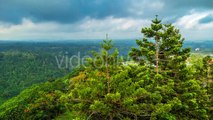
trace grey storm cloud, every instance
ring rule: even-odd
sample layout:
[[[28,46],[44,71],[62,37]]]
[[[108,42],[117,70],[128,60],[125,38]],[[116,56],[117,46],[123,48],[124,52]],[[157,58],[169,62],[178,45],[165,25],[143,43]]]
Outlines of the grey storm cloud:
[[[204,40],[213,38],[211,33],[213,29],[213,0],[0,0],[0,39],[15,39],[13,40],[22,39],[86,39],[102,38],[107,32],[114,38],[135,38],[141,36],[140,31],[141,27],[145,27],[150,24],[150,20],[154,18],[156,14],[160,16],[158,17],[164,21],[162,22],[174,23],[182,32],[186,39],[200,39]]]
[[[184,8],[188,9],[192,8],[205,9],[212,9],[213,7],[213,1],[211,0],[160,0],[163,1],[169,5],[167,6],[171,8],[173,7],[174,9],[178,8],[182,9]]]
[[[108,16],[123,17],[127,12],[125,7],[128,2],[127,0],[0,0],[0,20],[4,21],[15,22],[13,23],[21,22],[21,19],[24,17],[30,18],[35,21],[55,21],[64,23],[74,22],[80,20],[85,17],[90,17],[100,19],[105,17]]]
[[[173,18],[169,21],[173,21],[177,18],[186,14],[189,10],[194,9],[200,9],[204,10],[209,9],[213,9],[213,0],[151,0],[153,1],[147,0],[0,0],[0,21],[4,21],[12,23],[20,23],[23,18],[29,18],[35,22],[48,21],[53,21],[61,23],[71,23],[76,22],[83,19],[87,17],[98,19],[101,19],[109,16],[118,17],[116,18],[125,17],[144,18],[144,17],[148,18],[153,17],[156,13],[162,17],[166,17],[173,16]],[[156,2],[163,3],[163,8],[160,9],[148,8],[147,5],[151,4]],[[132,12],[141,12],[144,14],[135,14]],[[130,11],[132,8],[134,11]],[[147,4],[140,4],[145,3]]]

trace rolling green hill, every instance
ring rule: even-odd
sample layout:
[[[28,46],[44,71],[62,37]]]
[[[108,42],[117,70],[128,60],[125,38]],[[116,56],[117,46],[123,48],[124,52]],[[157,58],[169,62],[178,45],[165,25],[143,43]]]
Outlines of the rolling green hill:
[[[211,118],[212,112],[211,106],[212,94],[212,84],[207,84],[208,79],[212,79],[212,66],[207,64],[211,57],[205,57],[211,54],[212,48],[208,43],[205,49],[201,47],[201,51],[194,51],[198,44],[194,43],[187,44],[178,51],[175,48],[173,52],[164,51],[169,56],[160,57],[160,59],[167,59],[171,63],[161,61],[159,65],[163,72],[156,74],[155,69],[156,65],[150,56],[153,56],[152,48],[147,47],[148,41],[141,41],[137,40],[137,45],[130,40],[112,42],[115,46],[111,50],[111,46],[104,47],[102,42],[102,48],[98,47],[100,42],[89,41],[85,42],[58,42],[54,43],[46,42],[21,42],[17,44],[17,42],[1,43],[0,62],[0,103],[4,103],[0,107],[0,119],[56,119],[60,120],[65,119],[95,119],[115,117],[117,119],[135,119],[135,116],[142,119],[158,118],[167,119],[176,119],[184,117],[187,119],[207,119]],[[86,66],[74,69],[69,67],[58,68],[57,62],[55,57],[78,55],[79,51],[82,56],[87,55],[92,57],[86,61]],[[96,63],[100,66],[100,55],[105,59],[107,55],[109,68],[95,66],[91,63]],[[126,57],[130,50],[132,55],[130,64],[123,64],[125,62],[122,56]],[[189,55],[189,53],[185,56],[182,50],[187,46],[191,46],[193,54]],[[149,50],[140,54],[137,53],[141,47],[137,46],[144,45]],[[109,90],[107,82],[111,77],[111,87]],[[99,51],[92,54],[88,52],[89,50]],[[186,112],[191,115],[187,117]],[[113,63],[119,58],[116,64]],[[139,115],[144,113],[144,117]],[[185,64],[189,61],[190,65]],[[148,55],[143,57],[139,55]],[[170,58],[176,57],[175,60]],[[138,55],[138,59],[134,57]],[[110,45],[105,41],[107,45]]]

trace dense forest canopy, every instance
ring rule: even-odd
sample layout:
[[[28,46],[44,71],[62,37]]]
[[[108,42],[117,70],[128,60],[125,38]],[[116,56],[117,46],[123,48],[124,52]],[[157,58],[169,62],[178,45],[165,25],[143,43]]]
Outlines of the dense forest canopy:
[[[99,120],[129,120],[133,119],[138,120],[154,120],[158,119],[163,120],[186,120],[190,119],[205,120],[211,119],[213,112],[212,107],[213,99],[213,95],[212,87],[213,71],[212,56],[204,56],[198,58],[196,54],[191,55],[190,48],[184,47],[184,40],[177,28],[171,24],[164,24],[156,17],[152,22],[151,27],[142,28],[141,33],[144,35],[142,39],[136,39],[136,46],[133,46],[129,52],[130,60],[125,60],[120,54],[125,52],[113,46],[113,41],[107,38],[101,43],[100,49],[94,49],[91,55],[87,58],[86,65],[78,67],[65,77],[45,82],[41,84],[35,85],[23,91],[17,96],[10,99],[0,106],[0,119],[10,120],[11,119],[30,119],[34,120],[39,119],[44,120],[51,119],[62,120],[60,119]],[[30,59],[34,56],[27,53],[22,55]],[[5,57],[5,52],[1,56]],[[83,52],[88,49],[82,49]]]
[[[63,56],[67,57],[76,56],[83,57],[86,55],[90,55],[89,51],[94,50],[98,50],[99,48],[100,40],[89,40],[87,41],[63,41],[59,42],[43,41],[38,42],[34,41],[29,42],[25,41],[16,42],[14,41],[0,41],[0,71],[1,69],[0,76],[0,104],[8,99],[17,95],[23,90],[31,86],[31,85],[53,80],[57,78],[62,77],[70,72],[74,68],[80,65],[76,63],[77,59],[73,59],[73,67],[66,67],[65,60],[65,57],[61,63]],[[128,52],[132,46],[135,46],[135,43],[131,40],[124,40],[115,42],[117,48],[123,51],[120,55],[127,56]],[[61,66],[60,70],[58,67],[57,58]]]

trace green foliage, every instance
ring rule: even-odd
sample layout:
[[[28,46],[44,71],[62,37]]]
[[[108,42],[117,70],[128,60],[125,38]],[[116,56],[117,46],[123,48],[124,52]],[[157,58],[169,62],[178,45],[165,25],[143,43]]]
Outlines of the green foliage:
[[[179,30],[170,24],[161,24],[161,21],[156,18],[152,21],[151,28],[142,28],[142,33],[144,33],[145,38],[142,40],[135,40],[139,48],[132,48],[130,55],[133,59],[140,64],[150,68],[158,74],[150,76],[154,81],[149,85],[147,84],[144,88],[151,91],[152,102],[155,104],[154,106],[161,110],[158,111],[165,111],[163,110],[167,105],[170,106],[164,113],[159,113],[154,110],[151,114],[151,118],[156,119],[156,118],[161,119],[167,119],[163,117],[168,115],[173,117],[171,119],[175,118],[178,119],[208,119],[207,111],[208,97],[206,90],[202,86],[199,80],[195,80],[193,74],[189,70],[186,65],[186,61],[189,56],[190,49],[187,48],[185,49],[182,48],[184,39],[182,39],[180,33],[179,35]],[[182,102],[178,108],[172,106],[176,106],[170,102],[175,98]],[[205,110],[205,112],[200,113],[198,116],[197,112],[201,110]],[[158,103],[164,103],[163,107],[158,106]],[[154,43],[150,38],[155,40]],[[187,114],[191,116],[184,116]],[[157,92],[159,94],[153,94]],[[169,102],[170,104],[166,104]]]
[[[80,68],[65,77],[58,80],[31,87],[27,89],[17,96],[4,103],[0,108],[0,119],[55,119],[59,120],[63,119],[90,120],[129,120],[133,119],[144,120],[187,120],[191,119],[198,120],[207,120],[212,118],[212,82],[208,82],[212,80],[212,64],[210,64],[211,58],[207,57],[200,59],[198,64],[187,65],[190,49],[186,48],[182,48],[183,44],[183,40],[178,30],[170,24],[162,24],[158,18],[155,18],[149,28],[143,28],[142,31],[145,37],[141,40],[135,40],[139,48],[132,48],[130,55],[134,61],[133,64],[126,62],[128,64],[122,64],[122,60],[119,56],[118,49],[114,49],[111,40],[104,40],[102,44],[99,52],[93,51],[93,57],[87,59],[87,64],[85,68]],[[203,82],[209,83],[204,87]]]
[[[6,52],[0,52],[3,57],[0,61],[0,90],[0,105],[5,100],[17,95],[23,90],[35,84],[41,83],[50,80],[50,81],[60,76],[67,74],[67,71],[62,70],[58,69],[57,65],[54,65],[55,61],[54,57],[50,54],[46,55],[42,54],[40,56],[34,53],[17,51],[10,51]],[[2,98],[2,102],[1,101]]]
[[[0,119],[7,120],[19,120],[24,119],[29,120],[33,120],[42,119],[40,120],[52,119],[58,116],[66,111],[65,104],[61,99],[61,95],[62,96],[66,93],[69,81],[70,78],[74,76],[85,68],[79,67],[72,71],[71,73],[64,77],[53,81],[49,81],[42,84],[32,86],[32,87],[28,88],[22,92],[17,96],[10,99],[0,106]]]
[[[199,80],[193,79],[193,73],[189,71],[186,65],[186,61],[189,56],[190,49],[183,49],[183,40],[178,30],[174,28],[171,24],[162,25],[160,20],[156,18],[150,28],[146,28],[142,29],[142,33],[144,33],[145,37],[142,41],[136,39],[139,49],[134,47],[130,53],[134,61],[139,63],[139,66],[129,65],[125,66],[119,65],[115,67],[110,61],[113,55],[109,53],[110,48],[112,48],[111,41],[104,41],[101,52],[99,53],[94,52],[94,59],[89,59],[89,65],[85,72],[80,74],[71,80],[74,81],[69,91],[67,96],[65,96],[66,100],[70,104],[69,108],[77,113],[89,116],[90,119],[100,119],[98,118],[107,119],[209,119],[207,112],[208,108],[208,96],[205,88],[204,88]],[[148,38],[155,38],[155,43],[149,41]],[[159,72],[154,71],[159,64]],[[93,63],[100,65],[98,68]],[[159,58],[157,63],[156,57]],[[102,65],[103,61],[105,65]]]
[[[132,48],[132,49],[129,54],[133,59],[134,61],[140,63],[138,64],[145,65],[151,67],[156,66],[156,69],[160,69],[157,71],[162,73],[162,72],[166,71],[166,72],[170,77],[174,77],[178,74],[175,74],[185,66],[185,62],[186,60],[189,56],[190,49],[188,48],[182,48],[184,39],[181,36],[178,29],[177,29],[171,24],[162,24],[160,20],[156,17],[152,22],[151,26],[148,28],[142,28],[142,33],[144,34],[144,38],[141,40],[136,40],[136,42],[139,47],[137,48]]]
[[[58,101],[60,96],[63,94],[62,92],[64,88],[65,84],[60,81],[56,81],[52,83],[49,82],[39,85],[34,86],[25,90],[19,95],[9,100],[0,106],[0,119],[48,119],[52,118],[57,115],[61,112],[63,112],[64,108],[62,104]]]

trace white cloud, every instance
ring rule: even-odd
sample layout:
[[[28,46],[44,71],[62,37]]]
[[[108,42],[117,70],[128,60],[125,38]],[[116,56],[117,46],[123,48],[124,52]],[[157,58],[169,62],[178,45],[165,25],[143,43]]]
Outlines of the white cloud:
[[[140,36],[140,30],[142,26],[144,27],[148,25],[149,24],[149,20],[140,20],[128,18],[115,18],[111,16],[106,18],[102,20],[87,18],[74,24],[62,24],[54,22],[46,22],[36,23],[27,18],[23,18],[22,23],[17,25],[9,24],[11,23],[0,22],[0,39],[12,39],[10,40],[19,39],[100,39],[104,38],[105,34],[109,33],[112,39],[125,38],[134,38]]]
[[[146,19],[121,18],[116,18],[111,16],[103,19],[96,19],[88,17],[76,23],[70,24],[65,24],[54,22],[34,22],[30,19],[26,18],[23,18],[21,24],[13,24],[0,21],[0,40],[26,40],[35,39],[40,40],[47,39],[51,40],[70,39],[103,39],[106,33],[108,33],[112,39],[119,39],[138,38],[143,36],[140,32],[142,27],[146,27],[150,25],[150,20]],[[180,18],[174,23],[176,27],[180,28],[180,30],[184,37],[188,40],[211,40],[213,37],[212,30],[213,32],[213,22],[203,23],[198,22],[209,15],[213,15],[213,11],[208,11],[200,12],[192,11],[188,14]]]
[[[206,26],[206,24],[200,24],[199,21],[206,17],[210,15],[213,15],[213,11],[207,11],[205,12],[191,12],[191,14],[187,15],[184,16],[177,20],[176,25],[180,26],[186,29],[196,28],[200,29],[201,28],[205,28],[203,29],[207,28],[202,26]]]
[[[194,10],[193,9],[190,13],[190,14],[184,16],[178,19],[177,20],[174,24],[181,30],[184,37],[188,40],[211,40],[213,37],[212,30],[213,32],[213,22],[204,23],[200,23],[200,19],[201,20],[208,16],[213,15],[213,11],[211,9],[210,11],[198,12]]]
[[[80,25],[80,29],[81,28],[85,30],[89,30],[93,32],[98,31],[113,32],[124,31],[131,31],[136,30],[134,31],[141,29],[141,26],[145,27],[146,26],[151,22],[148,20],[140,20],[129,18],[115,18],[111,16],[112,17],[108,17],[102,20],[93,19],[89,19],[85,21],[85,22]]]

